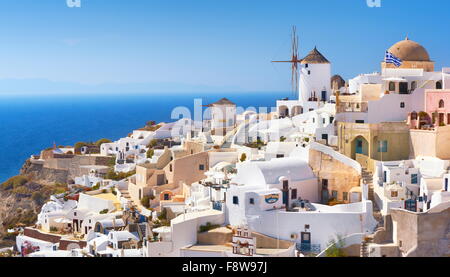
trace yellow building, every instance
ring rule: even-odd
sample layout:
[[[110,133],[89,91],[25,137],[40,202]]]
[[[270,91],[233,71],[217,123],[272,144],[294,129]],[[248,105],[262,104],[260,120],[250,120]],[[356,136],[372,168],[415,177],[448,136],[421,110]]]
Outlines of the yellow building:
[[[409,143],[410,139],[409,128],[405,122],[386,122],[374,124],[366,124],[343,122],[338,122],[338,136],[339,140],[338,144],[339,152],[351,158],[356,160],[365,168],[372,172],[373,160],[384,161],[392,161],[409,159],[410,147]]]

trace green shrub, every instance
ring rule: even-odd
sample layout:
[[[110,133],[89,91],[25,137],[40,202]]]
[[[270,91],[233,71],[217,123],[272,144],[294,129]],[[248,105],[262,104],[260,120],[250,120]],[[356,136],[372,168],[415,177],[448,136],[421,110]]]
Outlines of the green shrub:
[[[154,154],[154,150],[150,148],[147,152],[146,154],[147,158],[151,159],[152,158]]]
[[[159,220],[167,220],[167,213],[166,209],[163,209],[158,217]]]
[[[31,197],[34,202],[38,205],[42,205],[44,203],[45,199],[44,195],[41,192],[37,191],[32,193],[32,197]]]
[[[118,181],[122,180],[131,176],[137,173],[136,172],[135,170],[126,173],[122,172],[117,173],[113,170],[110,170],[106,175],[106,179],[108,179]]]
[[[58,232],[58,228],[53,226],[50,227],[50,232]]]
[[[30,194],[31,192],[27,187],[23,186],[20,186],[13,188],[12,192],[15,194],[22,194],[20,195]]]
[[[111,140],[104,138],[100,139],[94,144],[99,147],[101,146],[101,144],[106,143],[111,143]]]
[[[152,148],[156,146],[158,144],[158,140],[156,139],[152,139],[147,146],[148,148]]]
[[[150,206],[150,197],[148,196],[144,196],[140,201],[142,205],[146,208],[149,208]]]
[[[156,125],[156,121],[152,120],[150,121],[149,121],[145,124],[148,126],[152,126]]]
[[[247,159],[246,153],[242,153],[241,158],[240,156],[240,161],[243,162]]]
[[[96,182],[98,183],[92,187],[92,190],[98,190],[100,187],[100,182]]]
[[[105,209],[99,212],[101,214],[107,214],[109,210],[107,209]]]
[[[19,187],[24,185],[28,182],[28,178],[24,176],[20,175],[12,177],[2,184],[2,188],[5,190],[9,190],[10,189]]]
[[[345,257],[345,255],[343,249],[345,245],[344,246],[344,242],[341,236],[338,235],[337,240],[337,241],[334,239],[330,240],[328,244],[328,247],[325,252],[325,256],[328,257]]]
[[[199,232],[201,233],[206,232],[210,230],[215,229],[221,226],[216,224],[212,224],[209,222],[207,222],[206,225],[203,225],[199,226]]]
[[[82,147],[87,146],[88,144],[84,142],[77,142],[74,147],[75,153],[79,153],[80,152]]]
[[[284,142],[286,139],[286,137],[282,136],[280,138],[280,142]]]

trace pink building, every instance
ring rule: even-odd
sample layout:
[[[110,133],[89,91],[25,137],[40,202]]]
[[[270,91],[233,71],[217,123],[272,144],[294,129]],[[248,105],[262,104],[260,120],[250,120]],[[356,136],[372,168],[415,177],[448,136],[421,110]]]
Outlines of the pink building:
[[[441,126],[450,125],[450,89],[429,89],[425,91],[424,109],[420,111],[414,111],[409,114],[408,119],[408,123],[411,129],[430,129]]]
[[[444,90],[425,90],[425,112],[429,115],[432,120],[433,125],[438,126],[450,125],[450,90]]]

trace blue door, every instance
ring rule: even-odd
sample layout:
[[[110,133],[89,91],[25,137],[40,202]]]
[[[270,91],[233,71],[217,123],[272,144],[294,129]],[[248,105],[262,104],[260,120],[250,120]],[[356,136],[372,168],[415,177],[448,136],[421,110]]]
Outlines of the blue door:
[[[356,147],[355,152],[358,154],[363,154],[363,143],[362,139],[357,139],[356,143]]]
[[[307,252],[311,251],[311,233],[309,232],[301,232],[301,250],[305,252]]]
[[[416,201],[412,199],[410,199],[405,201],[405,209],[409,211],[416,212],[417,210],[417,208]]]
[[[325,101],[326,101],[326,97],[327,93],[326,91],[322,91],[321,93],[321,97],[322,99],[320,100]]]

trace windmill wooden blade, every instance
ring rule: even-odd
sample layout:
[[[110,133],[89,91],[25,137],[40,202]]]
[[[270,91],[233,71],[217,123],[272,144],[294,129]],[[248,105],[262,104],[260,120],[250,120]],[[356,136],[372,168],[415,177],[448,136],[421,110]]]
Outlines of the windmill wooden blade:
[[[274,63],[290,63],[292,64],[291,68],[292,74],[291,80],[292,84],[292,88],[294,96],[297,93],[299,84],[298,71],[298,63],[300,63],[303,61],[300,59],[298,59],[298,37],[296,33],[296,26],[293,26],[292,35],[292,47],[291,52],[292,50],[292,55],[291,60],[285,61],[271,61]]]

